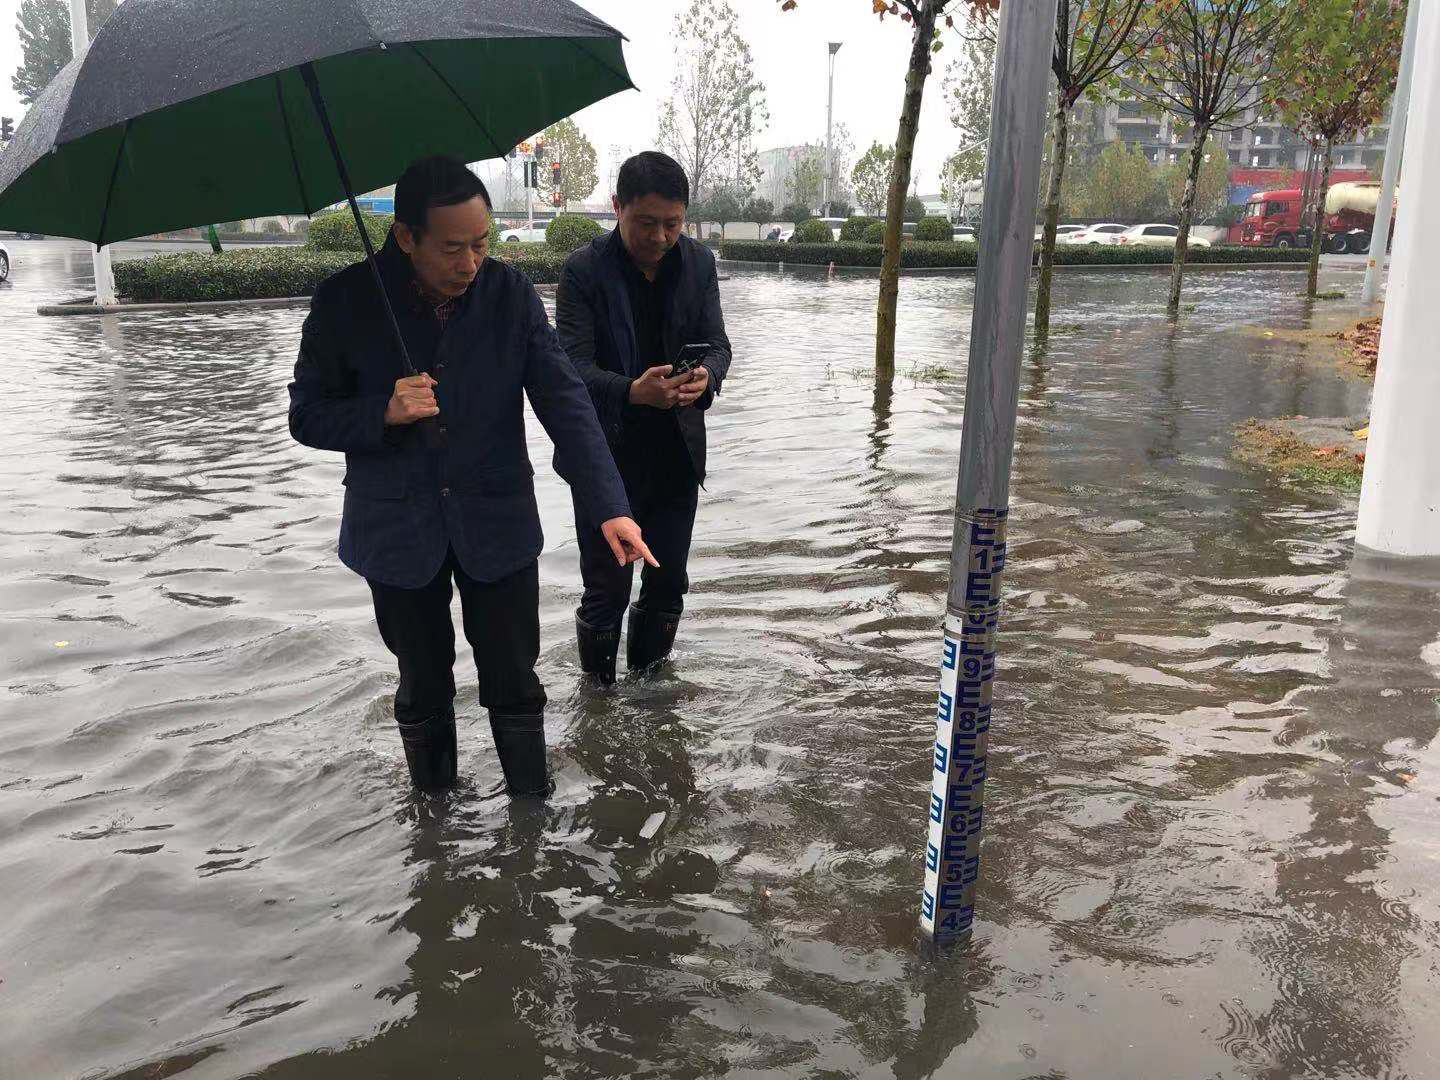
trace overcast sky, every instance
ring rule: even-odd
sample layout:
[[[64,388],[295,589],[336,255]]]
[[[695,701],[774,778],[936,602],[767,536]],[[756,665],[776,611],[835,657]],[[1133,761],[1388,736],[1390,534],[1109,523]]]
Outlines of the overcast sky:
[[[876,139],[888,144],[895,139],[910,39],[909,26],[892,17],[880,23],[870,11],[870,0],[801,0],[796,10],[781,14],[777,0],[732,0],[754,55],[756,74],[768,89],[770,128],[754,138],[756,150],[824,139],[827,41],[840,41],[835,84],[835,121],[847,124],[859,153]],[[641,91],[619,94],[579,112],[576,119],[600,154],[599,178],[605,184],[610,146],[619,146],[633,152],[650,146],[655,135],[657,106],[668,97],[674,56],[670,38],[674,16],[689,0],[578,0],[582,5],[627,36],[626,57],[632,78]],[[921,193],[937,192],[939,167],[956,145],[940,93],[944,65],[959,49],[941,52],[927,87],[916,158]],[[21,56],[14,28],[20,0],[0,0],[0,114],[19,118],[24,111],[9,83]]]

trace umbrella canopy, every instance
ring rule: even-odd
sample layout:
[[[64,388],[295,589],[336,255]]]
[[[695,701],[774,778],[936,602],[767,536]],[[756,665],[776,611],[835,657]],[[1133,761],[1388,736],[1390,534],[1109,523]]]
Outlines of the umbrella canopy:
[[[412,159],[441,152],[468,161],[503,156],[525,137],[597,100],[633,86],[625,68],[619,31],[566,0],[129,0],[102,27],[86,52],[66,66],[35,102],[0,160],[0,228],[74,237],[100,245],[172,229],[279,213],[313,213],[347,195],[304,72],[308,64],[319,89],[354,191],[369,190],[392,182]]]

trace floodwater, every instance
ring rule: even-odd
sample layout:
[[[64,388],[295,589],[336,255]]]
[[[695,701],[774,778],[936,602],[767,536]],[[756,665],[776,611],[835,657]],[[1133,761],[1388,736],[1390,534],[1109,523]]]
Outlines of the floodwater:
[[[413,800],[388,709],[394,674],[371,623],[367,588],[334,559],[341,462],[288,440],[284,397],[301,311],[42,320],[34,305],[83,290],[90,263],[82,247],[16,243],[13,283],[0,289],[2,539],[0,543],[0,1075],[7,1077],[512,1077],[1421,1078],[1438,1076],[1440,574],[1426,565],[1352,562],[1353,497],[1286,489],[1231,458],[1231,428],[1249,416],[1363,414],[1367,387],[1237,325],[1305,326],[1294,271],[1195,271],[1178,328],[1156,316],[1166,278],[1148,271],[1062,273],[1052,348],[1025,361],[977,931],[971,946],[936,957],[916,945],[933,719],[972,284],[966,277],[904,280],[899,375],[888,390],[869,377],[873,279],[737,273],[721,287],[737,360],[712,419],[713,475],[697,524],[691,602],[672,669],[609,694],[578,690],[570,621],[579,586],[568,499],[531,424],[547,547],[541,562],[543,657],[560,789],[545,809],[508,806],[466,652],[459,661],[463,787],[448,801]],[[1358,292],[1358,274],[1330,270],[1326,285]]]

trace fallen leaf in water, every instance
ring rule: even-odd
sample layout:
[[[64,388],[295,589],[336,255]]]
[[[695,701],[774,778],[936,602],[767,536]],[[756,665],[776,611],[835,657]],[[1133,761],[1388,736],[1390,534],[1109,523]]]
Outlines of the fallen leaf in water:
[[[56,641],[54,643],[55,647],[60,648],[64,648],[69,645],[69,641]]]

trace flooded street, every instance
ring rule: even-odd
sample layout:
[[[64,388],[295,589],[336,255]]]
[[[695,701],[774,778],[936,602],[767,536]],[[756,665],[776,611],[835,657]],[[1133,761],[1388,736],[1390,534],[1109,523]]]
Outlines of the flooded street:
[[[1057,273],[1052,345],[1025,359],[976,937],[971,947],[932,959],[916,935],[973,277],[903,279],[896,380],[878,390],[871,375],[875,279],[735,272],[721,287],[736,362],[710,420],[711,449],[677,657],[658,679],[580,690],[571,616],[581,590],[568,496],[533,417],[528,427],[543,520],[541,668],[559,791],[544,809],[508,805],[464,642],[458,664],[462,788],[446,803],[414,800],[389,707],[395,679],[362,582],[335,559],[342,459],[291,442],[284,413],[303,309],[47,320],[34,306],[83,292],[90,258],[79,244],[9,242],[16,266],[0,293],[0,354],[9,405],[0,437],[0,1017],[0,1077],[154,1078],[564,1077],[1413,1078],[1440,1077],[1440,755],[1440,569],[1351,558],[1354,497],[1287,488],[1231,458],[1233,427],[1250,416],[1365,414],[1369,385],[1241,326],[1306,327],[1302,273],[1274,269],[1192,271],[1178,328],[1161,318],[1166,274],[1143,270]],[[1358,294],[1359,272],[1330,269],[1321,286]]]

